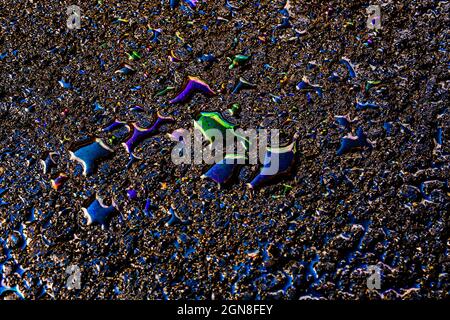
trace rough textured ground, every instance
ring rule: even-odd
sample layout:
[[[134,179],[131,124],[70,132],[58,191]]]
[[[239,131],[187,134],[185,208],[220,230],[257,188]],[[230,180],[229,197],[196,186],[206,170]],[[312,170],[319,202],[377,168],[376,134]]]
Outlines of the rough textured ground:
[[[382,5],[382,29],[377,32],[366,27],[367,1],[247,1],[229,1],[234,10],[223,1],[199,1],[193,9],[184,1],[172,9],[167,1],[142,1],[128,4],[124,1],[79,1],[82,17],[80,30],[67,29],[66,1],[4,1],[0,1],[0,269],[0,297],[5,298],[48,299],[179,299],[296,299],[308,297],[335,299],[396,299],[449,298],[449,173],[448,46],[449,2],[443,1],[389,1]],[[210,165],[174,165],[169,158],[174,144],[166,134],[178,128],[191,129],[200,111],[221,111],[227,120],[244,128],[281,129],[282,142],[288,142],[298,131],[297,156],[291,175],[253,192],[245,186],[258,171],[258,166],[243,166],[234,181],[220,190],[213,181],[199,179]],[[142,158],[127,168],[128,155],[117,139],[101,130],[113,120],[138,121],[143,128],[152,125],[156,112],[173,117],[176,123],[164,126],[161,133],[143,142],[135,152]],[[93,175],[83,177],[80,163],[69,159],[74,142],[100,137],[115,151],[112,157],[101,162]],[[97,195],[117,204],[118,211],[109,217],[107,226],[87,224],[81,209]],[[200,77],[217,93],[213,98],[197,94],[186,104],[168,104],[188,75]],[[338,155],[342,137],[354,133],[361,127],[369,144]],[[378,265],[382,271],[381,290],[367,289],[368,265]],[[67,290],[67,266],[78,265],[81,271],[81,289]],[[295,89],[303,77],[323,88],[323,97]],[[56,165],[45,174],[40,160],[49,152],[57,152]],[[231,93],[240,76],[257,85],[255,89]],[[252,55],[247,64],[228,69],[235,54]],[[170,206],[186,224],[166,224]],[[50,182],[61,172],[69,178],[57,191]],[[358,72],[354,78],[340,61],[345,56]],[[129,75],[115,73],[125,62],[137,71]],[[224,113],[235,102],[242,108],[234,118]],[[347,115],[352,122],[342,127],[334,116]],[[137,50],[142,59],[130,60],[126,54]],[[202,62],[198,58],[211,53],[216,61]],[[169,86],[176,88],[165,95],[154,95]],[[376,106],[357,108],[357,102],[370,102]],[[138,191],[135,200],[126,196],[129,189]],[[64,89],[58,82],[63,79],[73,87]],[[170,61],[170,49],[181,61]],[[289,14],[287,27],[278,27]]]

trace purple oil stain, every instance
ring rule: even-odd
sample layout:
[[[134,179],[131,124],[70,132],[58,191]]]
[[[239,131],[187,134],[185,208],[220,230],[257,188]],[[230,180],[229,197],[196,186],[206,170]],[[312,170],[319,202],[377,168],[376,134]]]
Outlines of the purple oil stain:
[[[133,123],[133,131],[131,137],[126,140],[123,144],[128,153],[132,155],[137,145],[146,139],[154,135],[159,132],[160,127],[165,124],[174,122],[174,119],[170,117],[166,117],[162,116],[158,112],[157,118],[154,124],[149,128],[143,128],[139,127],[136,123]]]
[[[183,103],[187,101],[196,93],[201,93],[207,96],[214,96],[215,94],[209,86],[209,85],[197,77],[189,76],[186,82],[184,83],[182,91],[173,99],[169,101],[170,104],[179,103]]]

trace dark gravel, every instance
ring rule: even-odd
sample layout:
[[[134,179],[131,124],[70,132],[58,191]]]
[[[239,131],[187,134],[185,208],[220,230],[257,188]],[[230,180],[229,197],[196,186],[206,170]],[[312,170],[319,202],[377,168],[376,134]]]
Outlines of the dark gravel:
[[[133,4],[123,1],[78,1],[82,14],[81,29],[68,30],[66,8],[73,3],[64,1],[0,1],[0,267],[0,297],[35,299],[284,299],[314,298],[337,299],[443,299],[449,297],[449,106],[448,1],[391,1],[382,6],[382,29],[377,32],[366,27],[366,1],[290,1],[289,24],[286,28],[277,27],[287,14],[284,1],[230,1],[237,9],[230,10],[224,1],[199,1],[193,9],[184,0],[172,10],[167,1],[145,1]],[[174,144],[166,134],[178,128],[190,129],[201,111],[221,111],[225,119],[244,128],[280,129],[282,142],[287,143],[298,131],[297,159],[291,175],[254,192],[245,187],[258,171],[257,166],[244,166],[231,183],[220,190],[213,181],[199,179],[210,165],[173,165],[170,156]],[[143,127],[149,127],[158,113],[175,118],[175,123],[162,126],[161,132],[141,143],[135,153],[141,158],[127,168],[128,158],[120,135],[101,131],[114,120],[136,121]],[[83,176],[81,164],[69,158],[75,142],[100,137],[114,150],[113,156],[99,162],[95,175]],[[197,94],[186,104],[168,104],[188,76],[198,76],[218,94],[212,97]],[[117,210],[104,225],[87,224],[82,212],[97,194],[108,205],[116,202]],[[355,133],[360,127],[370,143],[337,155],[343,136]],[[77,264],[81,271],[81,289],[67,290],[65,268]],[[368,265],[377,265],[382,271],[380,291],[367,289]],[[295,89],[303,77],[322,88],[324,96]],[[255,89],[231,93],[240,77],[256,85]],[[56,152],[55,162],[45,174],[40,160],[50,152]],[[230,61],[237,54],[252,56],[247,63],[229,69]],[[62,172],[68,177],[56,191],[50,182]],[[358,72],[353,79],[341,60],[345,56]],[[114,72],[127,63],[136,71],[128,75]],[[336,116],[348,115],[351,121],[344,127],[335,122]],[[241,110],[232,117],[225,111],[237,102]],[[202,63],[200,56],[212,54],[216,61]],[[130,61],[127,53],[137,51],[142,58]],[[181,220],[166,225],[172,211]],[[154,95],[169,86],[176,88],[164,95]],[[356,108],[357,103],[372,102],[376,106]],[[181,62],[170,61],[171,49]],[[60,79],[72,85],[63,89]],[[162,29],[157,37],[153,29]]]

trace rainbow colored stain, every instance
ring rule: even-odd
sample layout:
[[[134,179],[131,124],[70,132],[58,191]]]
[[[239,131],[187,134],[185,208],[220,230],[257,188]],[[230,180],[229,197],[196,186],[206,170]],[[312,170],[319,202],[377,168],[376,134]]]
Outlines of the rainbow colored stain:
[[[64,184],[69,178],[66,174],[62,173],[60,173],[56,178],[51,180],[51,184],[53,189],[57,191],[61,189],[61,188]]]
[[[250,57],[250,56],[243,55],[241,54],[237,54],[239,55],[235,55],[233,59],[231,60],[231,64],[229,65],[229,69],[232,69],[238,66],[241,66],[245,64],[249,61]]]
[[[233,124],[224,119],[222,115],[218,112],[201,112],[198,120],[194,122],[194,127],[199,130],[208,142],[213,143],[215,136],[215,130],[218,130],[222,135],[225,139],[227,132],[227,130],[233,134],[246,150],[249,146],[249,141],[244,137],[235,131],[236,125]]]

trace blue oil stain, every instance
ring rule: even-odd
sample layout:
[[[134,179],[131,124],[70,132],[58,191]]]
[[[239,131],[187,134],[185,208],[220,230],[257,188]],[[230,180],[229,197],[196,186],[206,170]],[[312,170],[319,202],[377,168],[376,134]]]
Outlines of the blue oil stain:
[[[83,207],[82,210],[84,213],[87,220],[88,225],[95,223],[105,226],[108,220],[113,213],[117,212],[117,210],[114,203],[109,206],[104,205],[101,198],[96,197],[87,207]]]
[[[97,163],[101,160],[111,156],[114,151],[109,147],[100,139],[96,138],[95,140],[83,143],[79,146],[74,147],[73,151],[69,151],[70,155],[70,159],[75,161],[80,162],[83,168],[83,175],[87,176],[93,174],[95,171]]]
[[[438,145],[442,145],[443,141],[443,130],[442,128],[438,128],[436,132],[436,136],[435,138],[436,142]]]
[[[21,299],[25,299],[24,295],[22,293],[19,289],[17,285],[16,285],[12,287],[2,286],[0,286],[0,297],[4,295],[6,293],[13,293],[19,297]]]
[[[337,151],[337,155],[341,155],[348,152],[353,150],[354,149],[364,147],[371,147],[371,145],[361,127],[359,127],[356,132],[356,136],[350,135],[341,138],[341,143],[340,147]]]

